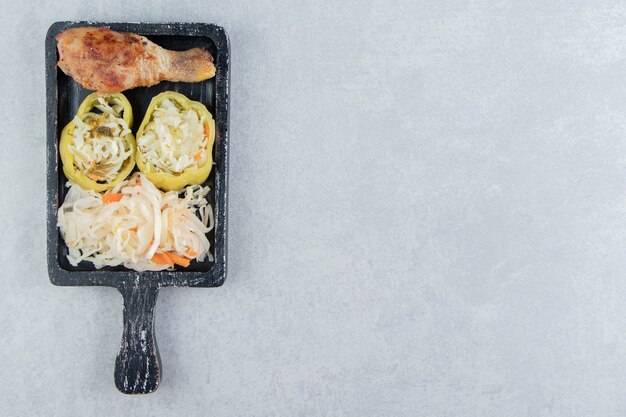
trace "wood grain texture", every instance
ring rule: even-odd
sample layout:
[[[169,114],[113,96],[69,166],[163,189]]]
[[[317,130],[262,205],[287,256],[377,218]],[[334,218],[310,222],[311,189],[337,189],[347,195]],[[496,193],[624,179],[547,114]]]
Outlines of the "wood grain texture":
[[[116,360],[114,377],[116,386],[123,394],[144,394],[153,392],[158,388],[161,378],[161,363],[154,331],[154,314],[159,290],[157,284],[137,278],[134,282],[126,282],[118,287],[123,299],[123,330],[121,343]]]

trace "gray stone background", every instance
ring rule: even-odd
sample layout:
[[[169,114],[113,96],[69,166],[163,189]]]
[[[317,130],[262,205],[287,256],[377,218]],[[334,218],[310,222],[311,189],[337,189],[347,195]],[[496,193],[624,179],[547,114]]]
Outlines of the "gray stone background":
[[[624,416],[626,412],[626,129],[626,4],[621,1],[451,1],[241,2],[67,1],[42,3],[3,0],[0,16],[0,112],[2,119],[0,237],[2,276],[0,295],[0,416]],[[162,289],[158,302],[156,331],[165,370],[161,388],[150,396],[130,397],[117,393],[111,376],[121,333],[121,298],[113,288],[56,288],[48,282],[45,260],[45,130],[44,35],[53,21],[79,19],[122,21],[198,21],[219,23],[229,31],[232,51],[232,86],[229,276],[222,289]]]

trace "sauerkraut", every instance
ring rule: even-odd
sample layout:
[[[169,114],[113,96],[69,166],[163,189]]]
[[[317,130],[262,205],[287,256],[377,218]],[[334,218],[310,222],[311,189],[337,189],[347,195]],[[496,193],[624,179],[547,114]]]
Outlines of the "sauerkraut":
[[[137,167],[155,186],[164,191],[179,190],[188,185],[196,185],[204,183],[208,178],[213,166],[213,146],[216,136],[215,120],[205,105],[200,102],[190,100],[183,95],[174,91],[166,91],[152,98],[137,132],[137,137],[141,138],[141,147],[138,147],[135,157]]]
[[[112,104],[108,103],[101,97],[97,97],[98,104],[94,106],[102,113],[89,112],[81,117],[75,116],[73,120],[75,126],[72,137],[73,140],[68,149],[74,158],[74,165],[85,175],[95,181],[108,183],[113,181],[117,176],[126,160],[133,155],[133,148],[129,139],[130,129],[126,121],[122,118],[123,104],[112,98]]]
[[[102,96],[97,93],[92,93],[85,98],[80,105],[75,116],[62,130],[58,148],[63,168],[63,172],[69,181],[83,188],[100,192],[108,190],[127,178],[135,166],[136,141],[131,131],[133,120],[132,107],[127,98],[121,93],[109,94]]]
[[[202,261],[206,259],[213,260],[206,234],[213,228],[213,212],[206,198],[210,187],[189,186],[179,192],[173,191],[163,192],[158,189],[141,173],[135,173],[127,180],[120,183],[103,195],[91,190],[84,190],[72,183],[64,201],[58,212],[58,226],[69,250],[68,261],[75,266],[82,261],[92,262],[96,268],[121,265],[138,271],[170,269],[175,265],[188,266],[191,259]]]
[[[151,121],[144,128],[141,135],[137,140],[138,150],[147,170],[172,174],[178,174],[188,169],[196,169],[205,163],[208,153],[203,151],[207,146],[208,137],[205,133],[205,115],[200,115],[193,109],[182,109],[172,101],[165,97],[154,110]]]

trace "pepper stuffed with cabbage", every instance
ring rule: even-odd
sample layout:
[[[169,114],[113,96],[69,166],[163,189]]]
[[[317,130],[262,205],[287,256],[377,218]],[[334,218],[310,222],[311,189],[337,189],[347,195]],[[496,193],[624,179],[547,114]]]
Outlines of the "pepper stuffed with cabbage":
[[[183,95],[176,92],[169,91],[160,94],[152,99],[137,133],[137,152],[135,157],[138,168],[154,185],[165,191],[179,190],[188,185],[202,184],[208,177],[213,165],[212,149],[215,138],[215,123],[211,114],[202,103],[190,100]]]
[[[104,95],[93,93],[86,97],[79,107],[76,116],[66,125],[61,134],[59,149],[65,175],[69,180],[84,189],[100,192],[108,190],[127,178],[135,166],[136,141],[131,131],[133,118],[131,105],[124,95],[119,93]]]

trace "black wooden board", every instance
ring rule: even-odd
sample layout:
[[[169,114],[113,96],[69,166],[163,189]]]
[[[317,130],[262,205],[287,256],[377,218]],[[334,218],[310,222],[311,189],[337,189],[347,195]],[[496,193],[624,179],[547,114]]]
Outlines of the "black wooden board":
[[[161,377],[161,367],[154,332],[154,311],[159,287],[214,287],[222,285],[226,277],[228,170],[229,78],[230,59],[228,39],[223,27],[202,23],[118,23],[96,22],[56,22],[49,29],[45,41],[47,113],[47,256],[49,277],[52,284],[64,286],[109,286],[117,288],[122,293],[124,313],[124,330],[114,372],[116,385],[121,392],[135,394],[152,392],[158,387]],[[211,111],[216,122],[216,136],[213,150],[214,166],[205,184],[211,188],[208,198],[215,213],[215,227],[208,235],[215,261],[194,262],[187,268],[155,272],[138,272],[121,267],[107,267],[97,270],[91,263],[83,262],[74,268],[66,258],[68,250],[57,228],[57,212],[64,199],[67,189],[58,150],[58,144],[61,130],[74,116],[82,100],[90,93],[57,67],[58,57],[55,36],[66,29],[84,26],[107,27],[116,31],[131,32],[144,36],[162,47],[173,50],[184,50],[194,47],[209,49],[215,59],[216,77],[199,83],[163,82],[151,87],[141,87],[122,92],[133,106],[134,123],[133,130],[135,134],[151,99],[162,91],[178,91],[194,101],[200,101]]]

